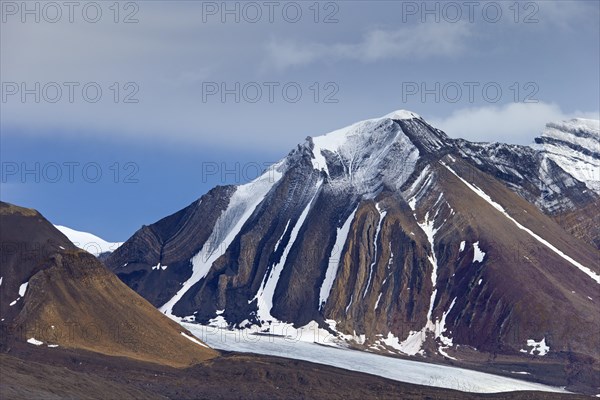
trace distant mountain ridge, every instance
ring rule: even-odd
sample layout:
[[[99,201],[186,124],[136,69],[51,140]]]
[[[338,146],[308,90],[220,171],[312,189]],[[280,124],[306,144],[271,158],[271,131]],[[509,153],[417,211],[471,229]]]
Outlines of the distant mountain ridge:
[[[58,225],[54,225],[58,230],[68,237],[70,241],[78,247],[98,257],[103,254],[111,253],[119,247],[123,242],[109,242],[93,234],[86,232],[78,231],[68,227]]]

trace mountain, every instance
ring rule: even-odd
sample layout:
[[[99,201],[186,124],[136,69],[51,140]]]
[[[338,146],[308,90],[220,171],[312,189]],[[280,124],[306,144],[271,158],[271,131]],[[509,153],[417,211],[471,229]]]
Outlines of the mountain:
[[[181,211],[142,228],[107,258],[106,264],[119,278],[166,314],[189,322],[226,324],[230,328],[257,327],[264,332],[281,333],[281,327],[319,326],[347,345],[368,351],[417,357],[475,367],[495,363],[527,366],[534,380],[590,390],[599,387],[600,340],[598,307],[600,283],[598,216],[599,197],[594,176],[575,172],[597,165],[598,153],[589,149],[599,140],[598,123],[582,120],[550,125],[533,147],[452,139],[413,112],[401,110],[379,118],[363,121],[319,137],[309,138],[256,180],[242,186],[218,186]]]
[[[56,225],[54,226],[69,239],[76,246],[98,257],[102,256],[106,257],[110,253],[117,249],[122,243],[120,242],[108,242],[97,236],[87,232],[78,231],[64,226]]]
[[[404,383],[372,375],[301,361],[274,357],[215,352],[193,337],[191,333],[166,317],[122,283],[92,255],[77,248],[37,211],[0,202],[0,343],[0,398],[23,400],[34,398],[54,399],[63,398],[92,399],[161,399],[236,398],[252,399],[327,398],[362,399],[371,397],[394,399],[400,396],[407,399],[495,399],[506,398],[501,394],[477,394]],[[517,399],[560,399],[562,394],[529,391],[514,394]],[[496,384],[510,382],[505,378],[491,377]],[[529,390],[549,390],[539,385],[532,385]]]
[[[503,398],[503,395],[466,393],[454,390],[403,383],[372,375],[296,360],[230,353],[220,354],[207,348],[188,331],[166,317],[127,287],[102,265],[97,258],[75,246],[37,211],[0,202],[0,320],[0,398],[21,399],[41,398],[114,399],[151,399],[244,398],[253,399],[326,398],[363,399],[368,397],[417,399],[425,397],[433,399],[448,399]],[[528,391],[515,394],[517,399],[559,399],[562,394]],[[545,390],[552,389],[536,385],[529,389]]]
[[[179,367],[187,366],[216,357],[218,353],[194,338],[192,334],[159,312],[149,303],[125,285],[92,255],[79,249],[64,235],[35,210],[0,202],[0,243],[2,247],[2,262],[0,266],[0,321],[1,327],[0,348],[8,352],[24,343],[28,346],[82,350],[105,355],[116,356]]]

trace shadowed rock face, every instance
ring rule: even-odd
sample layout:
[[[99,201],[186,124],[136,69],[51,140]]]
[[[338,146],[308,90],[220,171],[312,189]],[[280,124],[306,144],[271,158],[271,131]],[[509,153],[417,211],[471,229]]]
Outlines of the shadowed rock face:
[[[143,293],[145,298],[157,307],[163,304],[174,295],[179,288],[179,283],[186,280],[191,276],[190,259],[199,252],[215,227],[215,221],[227,204],[234,187],[217,187],[209,192],[201,199],[191,204],[186,208],[151,225],[142,227],[133,238],[129,240],[109,256],[107,263],[120,279],[139,293]]]
[[[361,122],[323,137],[309,138],[262,178],[243,186],[215,189],[187,208],[139,231],[108,258],[107,265],[132,288],[167,313],[204,323],[220,315],[232,328],[257,325],[266,330],[279,321],[302,327],[312,320],[358,347],[376,351],[432,357],[472,358],[474,354],[487,354],[478,359],[505,355],[525,360],[551,358],[567,365],[582,357],[590,360],[587,370],[596,369],[600,355],[598,330],[598,231],[596,226],[598,195],[590,182],[577,179],[561,160],[550,156],[547,149],[499,144],[472,143],[451,139],[416,116],[399,119],[383,118]]]
[[[190,334],[177,324],[158,312],[153,306],[125,285],[91,254],[78,249],[40,214],[35,211],[0,202],[0,242],[2,249],[0,304],[1,329],[0,345],[4,350],[12,348],[14,343],[27,341],[37,345],[86,350],[107,355],[120,356],[178,367],[186,366],[216,357],[219,353],[187,339],[181,333]]]

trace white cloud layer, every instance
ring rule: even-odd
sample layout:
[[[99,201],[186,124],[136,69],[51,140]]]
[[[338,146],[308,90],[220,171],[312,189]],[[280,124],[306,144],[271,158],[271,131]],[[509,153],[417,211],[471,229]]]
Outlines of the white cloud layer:
[[[272,66],[280,70],[292,67],[306,65],[323,60],[332,61],[341,61],[346,60],[366,62],[375,62],[390,59],[400,59],[455,56],[463,53],[467,47],[465,42],[471,35],[468,25],[463,23],[440,23],[436,24],[420,24],[413,26],[407,26],[394,30],[375,29],[368,32],[357,43],[302,43],[291,40],[272,39],[267,45],[265,66]]]
[[[564,112],[557,104],[540,102],[538,103],[513,103],[501,106],[488,106],[459,109],[446,118],[430,118],[428,122],[455,138],[462,138],[473,141],[496,141],[517,144],[531,144],[534,138],[539,135],[548,122],[567,120],[573,118],[582,118],[599,119],[599,112],[577,111],[570,113]]]

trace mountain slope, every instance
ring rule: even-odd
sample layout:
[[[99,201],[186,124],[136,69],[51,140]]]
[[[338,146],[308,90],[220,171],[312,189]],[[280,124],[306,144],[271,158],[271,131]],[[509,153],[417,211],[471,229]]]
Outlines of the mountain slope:
[[[509,145],[500,143],[473,143],[458,139],[455,143],[460,155],[470,162],[474,169],[484,171],[502,181],[511,189],[535,205],[546,214],[551,216],[564,228],[572,234],[600,249],[600,227],[599,213],[594,210],[598,208],[600,169],[600,134],[599,121],[579,119],[556,123],[549,123],[541,136],[535,139],[536,145],[530,146]]]
[[[217,187],[187,208],[139,231],[107,259],[107,265],[125,282],[167,314],[202,323],[225,323],[232,328],[257,327],[266,332],[281,333],[281,327],[315,324],[337,336],[338,340],[369,351],[468,362],[504,355],[522,363],[552,363],[566,366],[565,378],[571,383],[598,384],[593,377],[600,359],[597,330],[600,272],[594,227],[563,221],[559,217],[572,212],[571,221],[597,217],[598,194],[548,156],[547,150],[499,144],[474,143],[451,139],[414,113],[399,111],[380,118],[363,121],[321,137],[309,138],[253,183],[235,187]]]
[[[2,253],[0,297],[0,314],[2,330],[1,346],[9,350],[15,342],[27,342],[32,345],[87,350],[108,355],[119,356],[180,367],[215,357],[217,353],[193,338],[191,334],[174,322],[157,312],[154,307],[121,282],[92,255],[78,249],[40,214],[34,210],[22,208],[2,202],[0,206],[0,241],[2,245]]]

